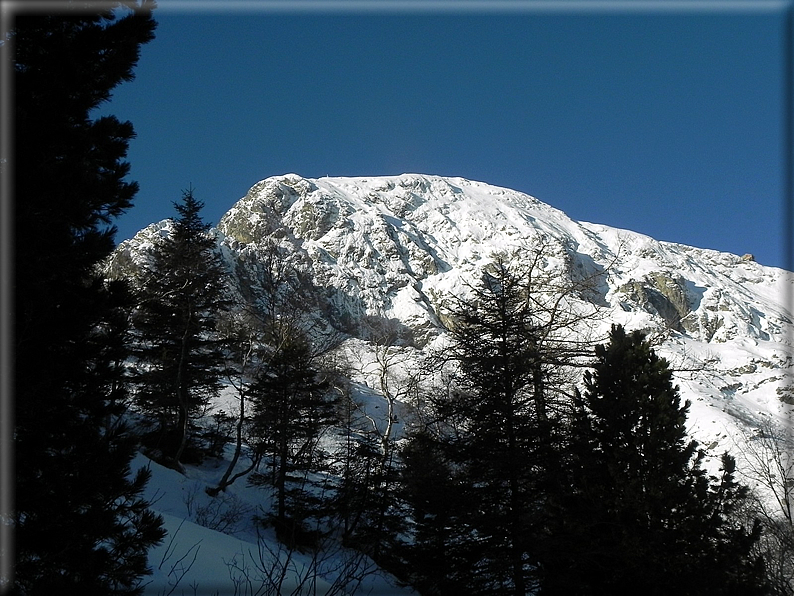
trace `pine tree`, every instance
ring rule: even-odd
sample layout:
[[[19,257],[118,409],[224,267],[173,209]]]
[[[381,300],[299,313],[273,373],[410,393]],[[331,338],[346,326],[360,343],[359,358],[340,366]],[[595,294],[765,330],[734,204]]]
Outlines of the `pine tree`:
[[[508,265],[507,257],[497,255],[468,300],[459,300],[449,312],[451,345],[444,355],[456,363],[455,389],[450,399],[439,399],[439,414],[454,431],[436,434],[444,451],[463,476],[459,487],[462,500],[470,509],[458,517],[468,535],[457,546],[456,569],[450,569],[450,576],[465,578],[464,583],[472,594],[526,594],[536,586],[537,541],[546,523],[546,502],[557,481],[559,455],[557,437],[563,424],[565,372],[581,351],[581,340],[569,337],[572,329],[588,315],[574,313],[564,306],[576,285],[549,279],[539,267],[540,254],[525,268]]]
[[[221,343],[214,332],[219,315],[230,305],[224,294],[225,270],[209,231],[210,226],[202,221],[200,213],[203,205],[190,190],[184,192],[181,203],[173,203],[180,217],[172,221],[172,230],[155,247],[150,265],[142,277],[140,304],[134,318],[134,324],[140,336],[136,354],[140,363],[138,402],[143,410],[156,418],[159,425],[147,442],[163,455],[164,461],[179,469],[188,444],[194,447],[191,457],[201,459],[201,446],[191,443],[191,419],[201,414],[211,399],[218,394],[224,372],[224,356]]]
[[[390,571],[396,571],[395,565],[399,566],[401,543],[399,537],[405,530],[405,515],[396,493],[399,489],[400,462],[396,446],[392,446],[384,455],[382,436],[374,432],[360,430],[360,420],[343,415],[344,432],[342,449],[337,452],[338,472],[339,478],[334,499],[334,508],[340,527],[341,537],[344,544],[365,554]]]
[[[686,424],[689,402],[682,404],[667,362],[655,354],[640,332],[628,334],[619,326],[613,326],[609,345],[597,346],[594,370],[585,374],[585,391],[572,437],[570,475],[571,493],[560,513],[546,557],[543,594],[592,594],[619,593],[717,595],[766,593],[762,565],[750,557],[752,546],[758,538],[758,526],[748,529],[735,522],[734,512],[747,497],[747,489],[734,481],[734,461],[724,454],[719,477],[709,477],[702,467],[704,455],[696,441],[687,438]]]
[[[384,480],[378,473],[382,459],[380,443],[373,433],[361,429],[359,406],[352,397],[349,382],[346,381],[339,404],[339,421],[343,431],[332,470],[339,478],[334,497],[334,510],[340,529],[341,539],[344,544],[363,551],[372,551],[371,545],[373,541],[370,530],[378,516],[380,487]]]
[[[262,462],[271,466],[270,480],[263,475],[254,476],[254,481],[260,484],[267,482],[274,487],[276,499],[274,519],[277,529],[295,531],[295,527],[288,524],[299,524],[316,512],[319,503],[313,500],[307,479],[309,474],[324,470],[327,458],[319,443],[324,431],[335,421],[335,402],[329,396],[327,383],[323,380],[313,361],[311,345],[298,329],[294,329],[291,335],[285,337],[270,358],[259,377],[250,389],[253,433],[258,439],[257,449],[263,457]]]
[[[141,45],[153,39],[152,3],[124,3],[130,11],[123,15],[116,14],[122,3],[103,4],[101,12],[90,12],[79,4],[68,2],[58,14],[19,13],[3,47],[3,59],[13,61],[15,113],[14,177],[15,181],[15,403],[16,506],[12,515],[16,553],[13,585],[20,594],[136,594],[142,590],[137,586],[146,572],[146,550],[163,539],[162,523],[140,496],[148,476],[143,470],[130,479],[135,442],[118,417],[127,397],[121,362],[127,357],[123,343],[128,305],[123,286],[103,282],[96,267],[114,248],[112,220],[131,206],[138,185],[124,181],[130,166],[124,162],[133,126],[110,115],[92,121],[89,113],[107,99],[118,83],[132,80]]]
[[[400,451],[404,465],[401,471],[399,496],[406,502],[412,522],[410,526],[411,538],[402,548],[405,561],[402,567],[400,576],[413,586],[418,592],[426,596],[461,596],[470,593],[466,574],[460,572],[468,563],[461,555],[466,553],[467,530],[471,529],[467,522],[461,471],[454,463],[447,452],[446,443],[425,429],[413,434]]]

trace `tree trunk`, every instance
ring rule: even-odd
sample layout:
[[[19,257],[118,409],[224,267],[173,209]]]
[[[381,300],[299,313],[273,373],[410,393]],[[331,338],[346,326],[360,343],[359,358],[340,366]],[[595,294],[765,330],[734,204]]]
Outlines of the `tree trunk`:
[[[286,518],[286,483],[288,459],[288,448],[286,438],[282,438],[281,443],[279,447],[280,451],[280,457],[279,468],[277,474],[276,486],[277,490],[277,516],[278,520],[283,522]]]
[[[242,430],[244,422],[245,413],[244,409],[245,405],[245,397],[243,388],[241,386],[240,391],[240,415],[236,427],[236,443],[233,457],[223,476],[216,487],[209,488],[205,491],[211,496],[216,496],[220,491],[224,490],[238,478],[243,475],[251,471],[257,465],[258,459],[255,455],[251,466],[242,472],[230,478],[231,474],[235,467],[241,454],[242,448]]]
[[[179,403],[179,415],[177,429],[179,433],[179,438],[178,447],[174,459],[174,463],[177,469],[181,471],[182,467],[180,460],[186,446],[188,434],[189,404],[189,391],[186,383],[185,374],[185,370],[187,366],[188,358],[190,334],[190,325],[192,318],[192,312],[189,312],[182,339],[180,358],[178,366],[177,381],[177,396]]]
[[[509,475],[509,497],[510,509],[508,522],[510,530],[510,554],[515,592],[516,596],[525,596],[526,592],[524,577],[522,538],[523,534],[522,519],[522,511],[524,507],[520,492],[519,468],[517,454],[518,447],[516,437],[514,406],[510,403],[507,414],[506,427],[508,443]],[[511,402],[513,397],[505,396]]]

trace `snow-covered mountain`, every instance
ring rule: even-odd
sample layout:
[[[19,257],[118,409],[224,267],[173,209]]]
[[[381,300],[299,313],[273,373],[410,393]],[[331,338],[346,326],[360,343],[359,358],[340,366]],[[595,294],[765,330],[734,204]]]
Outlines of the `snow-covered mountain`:
[[[408,174],[398,176],[307,179],[291,174],[261,180],[223,216],[214,231],[241,300],[257,300],[265,283],[267,258],[277,248],[278,258],[302,272],[318,315],[328,327],[344,333],[354,358],[369,359],[366,322],[379,318],[399,320],[413,354],[443,340],[443,305],[449,297],[463,295],[497,254],[519,261],[542,247],[542,258],[535,264],[550,276],[593,281],[575,300],[597,305],[601,315],[592,335],[604,337],[612,322],[649,332],[659,341],[657,350],[682,372],[676,377],[683,397],[692,403],[688,422],[693,436],[716,452],[735,449],[736,429],[756,427],[764,419],[787,425],[794,405],[794,316],[791,299],[794,294],[794,276],[789,272],[759,264],[749,257],[658,241],[638,233],[569,219],[564,213],[524,193],[464,179]],[[119,245],[108,266],[113,271],[131,273],[147,258],[154,236],[168,232],[168,221],[153,224]],[[365,373],[357,381],[368,384]]]
[[[242,299],[255,299],[267,253],[275,242],[282,257],[310,278],[324,319],[352,337],[363,335],[360,322],[372,317],[397,319],[408,328],[419,349],[439,335],[442,302],[451,295],[460,295],[497,253],[520,259],[529,246],[544,246],[543,268],[568,276],[593,277],[597,282],[587,299],[602,306],[604,332],[613,321],[631,329],[643,329],[664,338],[658,349],[679,369],[703,369],[678,378],[682,394],[693,402],[690,420],[694,433],[711,442],[725,436],[724,429],[739,420],[749,422],[766,415],[785,422],[794,402],[793,355],[794,323],[790,298],[794,295],[793,273],[759,264],[749,257],[654,240],[639,233],[569,219],[564,213],[524,193],[464,179],[410,174],[380,177],[306,179],[293,174],[261,180],[222,217],[215,230]],[[126,270],[145,259],[153,236],[167,230],[168,221],[152,224],[118,247],[110,267]]]

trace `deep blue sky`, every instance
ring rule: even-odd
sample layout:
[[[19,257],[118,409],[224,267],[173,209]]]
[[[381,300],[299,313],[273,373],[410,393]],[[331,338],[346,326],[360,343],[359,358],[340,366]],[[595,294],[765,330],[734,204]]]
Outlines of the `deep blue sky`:
[[[518,3],[503,11],[486,10],[487,2],[464,11],[432,10],[429,3],[392,3],[393,10],[328,10],[281,10],[267,1],[230,9],[219,3],[184,8],[175,0],[160,0],[156,40],[143,47],[134,82],[121,85],[104,111],[132,121],[138,136],[130,145],[131,178],[141,185],[134,207],[117,221],[119,242],[149,223],[175,215],[172,204],[190,184],[206,205],[205,218],[214,224],[257,180],[291,172],[307,177],[391,175],[412,172],[463,177],[523,191],[566,212],[571,218],[630,229],[660,239],[741,254],[753,252],[760,263],[784,267],[783,97],[784,4],[717,2],[718,8],[656,10],[657,4],[599,3],[585,10],[563,10],[566,3]]]

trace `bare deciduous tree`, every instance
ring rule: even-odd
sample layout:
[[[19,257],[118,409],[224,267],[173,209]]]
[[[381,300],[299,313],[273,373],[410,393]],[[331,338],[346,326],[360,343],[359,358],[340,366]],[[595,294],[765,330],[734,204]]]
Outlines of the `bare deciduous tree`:
[[[768,575],[776,594],[783,596],[794,596],[794,441],[790,429],[765,417],[755,430],[743,430],[741,443],[736,445],[739,452],[740,472],[753,486],[753,497],[749,509],[743,512],[748,519],[756,517],[762,521],[764,531],[756,549],[763,555],[767,565]]]

